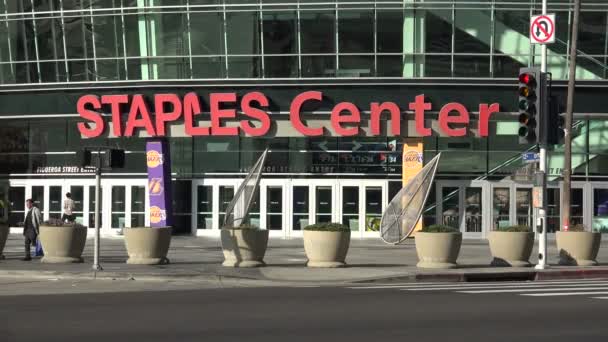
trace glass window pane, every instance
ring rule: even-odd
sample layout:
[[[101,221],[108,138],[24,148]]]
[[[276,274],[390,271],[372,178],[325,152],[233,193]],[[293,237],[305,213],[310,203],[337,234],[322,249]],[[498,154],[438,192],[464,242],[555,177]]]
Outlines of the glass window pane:
[[[313,12],[307,11],[301,13],[300,21],[301,31],[301,35],[302,53],[335,53],[335,15],[333,11],[323,11]]]
[[[192,54],[195,55],[224,55],[223,22],[222,13],[200,13],[194,12],[190,14],[190,30]]]
[[[51,218],[61,218],[63,197],[62,190],[62,186],[50,186],[49,189],[49,213]]]
[[[373,34],[374,30],[373,20],[374,16],[372,11],[350,11],[342,10],[338,12],[338,27],[339,31],[338,38],[338,49],[339,53],[372,53],[374,50],[374,38]]]
[[[298,60],[297,56],[283,56],[277,57],[275,56],[269,57],[268,56],[264,58],[265,68],[264,72],[266,77],[271,78],[283,78],[298,77]]]
[[[309,190],[308,186],[294,186],[292,191],[293,201],[293,213],[294,213],[292,225],[294,230],[301,230],[309,224]]]
[[[459,209],[459,188],[455,187],[443,187],[442,190],[442,221],[444,225],[450,226],[460,230]]]
[[[134,212],[138,212],[142,213],[145,212],[145,187],[143,186],[132,186],[131,189],[131,211]]]
[[[487,29],[492,26],[491,19],[491,15],[489,10],[470,9],[458,9],[455,14],[455,52],[460,53],[490,53],[490,36],[491,30]]]
[[[402,11],[393,11],[377,10],[377,53],[403,53],[403,26],[404,24],[403,19],[404,15]]]
[[[379,231],[380,226],[380,222],[382,214],[382,187],[366,187],[365,190],[365,231]]]
[[[547,233],[553,233],[560,230],[560,203],[561,205],[560,196],[560,188],[547,188]]]
[[[493,229],[496,230],[501,227],[505,227],[510,225],[510,192],[509,188],[494,188],[493,191]]]
[[[517,225],[521,225],[525,226],[532,227],[532,217],[533,213],[532,202],[532,189],[517,189],[516,194],[516,205]]]
[[[302,77],[332,77],[336,75],[336,60],[335,56],[304,56],[301,58],[302,62]]]
[[[359,187],[355,186],[348,186],[342,188],[342,223],[354,231],[359,231]]]
[[[283,195],[282,187],[278,186],[268,186],[267,189],[266,199],[267,223],[267,229],[272,230],[282,230],[282,210],[283,204],[282,193]]]
[[[465,232],[482,232],[482,189],[475,187],[467,187],[465,190]]]
[[[10,187],[9,190],[8,199],[10,204],[9,223],[10,226],[17,226],[17,224],[24,221],[25,209],[25,187]]]
[[[95,194],[96,186],[89,186],[89,227],[94,228],[95,226]],[[99,226],[102,227],[102,222],[103,202],[103,188],[100,189],[99,208]]]
[[[430,53],[452,53],[452,10],[434,10],[432,11],[426,11],[424,24],[425,28],[425,52]],[[418,53],[422,51],[414,51]]]
[[[260,38],[259,31],[258,12],[239,12],[235,13],[227,13],[226,18],[227,40],[228,54],[247,54],[245,55],[257,54],[260,52],[259,47],[259,42]]]
[[[331,212],[332,214],[332,194],[333,192],[331,186],[317,186],[315,191],[316,191],[316,223],[325,222],[332,222]]]
[[[41,212],[43,215],[45,210],[44,193],[44,186],[32,186],[31,191],[31,198],[33,201],[33,205],[37,207]]]
[[[297,53],[297,16],[295,12],[263,12],[263,38],[264,54],[290,54]]]
[[[228,77],[233,78],[253,78],[261,76],[261,57],[257,56],[253,56],[251,57],[228,57]]]
[[[377,58],[377,65],[376,76],[381,77],[401,77],[403,74],[403,56],[386,56],[378,55]],[[449,69],[449,62],[448,67]]]
[[[340,77],[369,77],[373,76],[374,70],[374,56],[355,56],[349,55],[345,56],[341,55],[339,58],[339,68],[337,76]]]

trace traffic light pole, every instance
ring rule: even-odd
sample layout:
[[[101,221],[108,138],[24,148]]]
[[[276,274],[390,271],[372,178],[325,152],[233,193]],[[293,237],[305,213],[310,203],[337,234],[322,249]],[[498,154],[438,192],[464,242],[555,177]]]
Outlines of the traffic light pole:
[[[548,267],[547,260],[547,240],[546,227],[547,229],[546,216],[547,209],[546,196],[547,190],[546,186],[547,152],[547,146],[541,140],[539,158],[539,170],[541,173],[543,178],[542,183],[542,206],[538,211],[538,224],[540,229],[538,255],[538,264],[534,267],[537,269],[544,269]],[[543,74],[547,72],[547,44],[541,44],[541,71]],[[540,112],[541,120],[547,115],[548,109],[546,105],[545,105],[540,108],[542,112]],[[547,0],[543,0],[542,5],[542,14],[547,15]],[[547,94],[546,83],[543,82],[542,87],[546,87],[540,91]]]
[[[571,143],[572,135],[573,113],[574,91],[575,85],[577,53],[578,27],[580,11],[580,0],[575,0],[574,7],[571,42],[569,74],[565,123],[564,136],[564,156],[563,179],[563,199],[561,207],[563,218],[563,230],[567,232],[570,227],[571,201]]]

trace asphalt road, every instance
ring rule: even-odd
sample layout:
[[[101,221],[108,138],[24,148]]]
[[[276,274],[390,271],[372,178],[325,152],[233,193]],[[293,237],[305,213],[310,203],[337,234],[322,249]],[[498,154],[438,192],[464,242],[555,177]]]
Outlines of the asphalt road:
[[[102,342],[137,341],[153,342],[160,341],[361,341],[569,341],[608,341],[608,300],[596,299],[592,296],[527,297],[514,293],[464,294],[450,289],[433,291],[410,291],[395,287],[383,288],[309,287],[219,288],[192,289],[166,288],[157,292],[152,285],[141,291],[103,293],[120,284],[107,283],[95,293],[74,293],[39,295],[1,295],[0,300],[0,342],[24,341]],[[14,282],[11,286],[29,286]],[[64,286],[58,283],[47,286]]]

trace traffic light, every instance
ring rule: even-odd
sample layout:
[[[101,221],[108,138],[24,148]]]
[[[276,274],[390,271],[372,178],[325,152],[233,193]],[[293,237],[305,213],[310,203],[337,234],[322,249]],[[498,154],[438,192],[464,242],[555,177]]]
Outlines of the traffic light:
[[[121,149],[108,149],[107,151],[106,149],[105,167],[111,169],[120,168],[124,168],[125,162],[125,151]]]
[[[546,138],[544,142],[547,145],[555,145],[563,143],[564,135],[565,121],[561,114],[563,111],[558,98],[555,96],[551,96],[549,100],[547,112],[547,119],[542,121],[546,124]]]
[[[519,82],[518,93],[519,97],[518,104],[519,115],[518,119],[520,126],[518,132],[520,144],[535,144],[539,142],[540,133],[539,130],[539,114],[543,110],[542,102],[545,83],[540,68],[521,68],[519,74]]]

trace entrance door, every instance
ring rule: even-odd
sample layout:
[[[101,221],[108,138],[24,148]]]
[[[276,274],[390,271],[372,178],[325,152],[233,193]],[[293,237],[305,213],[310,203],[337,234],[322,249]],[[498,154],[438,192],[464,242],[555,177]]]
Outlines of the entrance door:
[[[438,181],[436,189],[437,206],[436,207],[438,222],[444,225],[450,226],[459,230],[463,233],[463,237],[468,238],[481,238],[484,233],[484,219],[487,214],[487,208],[484,207],[485,187],[484,182],[466,181]]]
[[[340,180],[340,195],[339,199],[340,207],[340,222],[351,229],[353,236],[366,237],[379,237],[380,222],[384,208],[388,200],[387,185],[387,181],[359,180]]]
[[[269,230],[271,236],[287,237],[289,231],[288,227],[290,222],[288,215],[288,193],[289,189],[287,180],[275,180],[270,179],[266,180],[262,180],[260,186],[260,203],[258,211],[260,216],[261,227]]]
[[[223,226],[226,209],[228,205],[232,200],[238,185],[241,180],[237,179],[207,179],[192,181],[192,210],[195,214],[192,223],[192,235],[210,236],[217,235],[218,231]],[[254,202],[250,214],[250,224],[259,225],[259,207],[259,195]]]

